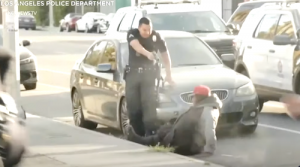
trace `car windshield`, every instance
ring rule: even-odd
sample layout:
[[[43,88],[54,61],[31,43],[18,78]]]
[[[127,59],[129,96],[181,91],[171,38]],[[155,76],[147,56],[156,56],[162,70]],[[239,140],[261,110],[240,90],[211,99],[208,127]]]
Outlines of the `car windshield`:
[[[155,30],[176,30],[180,31],[197,32],[223,32],[228,30],[225,25],[223,21],[214,13],[211,11],[199,11],[195,12],[189,12],[167,13],[158,13],[148,14],[148,16],[152,21],[153,26]]]
[[[221,62],[216,56],[202,41],[195,37],[175,37],[173,38],[167,38],[165,39],[170,55],[172,63],[172,67],[197,66],[198,65],[214,65],[221,64]],[[122,43],[121,46],[121,55],[128,55],[128,47],[127,43]]]

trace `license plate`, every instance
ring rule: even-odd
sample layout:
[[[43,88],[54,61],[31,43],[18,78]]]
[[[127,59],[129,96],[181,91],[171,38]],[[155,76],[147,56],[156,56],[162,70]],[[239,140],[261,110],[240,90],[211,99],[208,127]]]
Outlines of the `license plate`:
[[[24,22],[29,22],[29,20],[27,19],[25,19]]]

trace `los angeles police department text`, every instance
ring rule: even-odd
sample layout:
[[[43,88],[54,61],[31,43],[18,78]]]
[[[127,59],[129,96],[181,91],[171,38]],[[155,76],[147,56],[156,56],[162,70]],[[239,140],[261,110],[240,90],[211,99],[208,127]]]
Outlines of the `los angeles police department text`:
[[[12,6],[16,4],[14,3],[19,3],[16,5],[21,6],[58,6],[110,6],[114,5],[114,1],[103,1],[99,0],[91,1],[74,1],[76,0],[70,1],[47,1],[49,0],[45,1],[22,1],[14,2],[5,0],[1,0],[3,1],[0,1],[0,5],[3,6]]]

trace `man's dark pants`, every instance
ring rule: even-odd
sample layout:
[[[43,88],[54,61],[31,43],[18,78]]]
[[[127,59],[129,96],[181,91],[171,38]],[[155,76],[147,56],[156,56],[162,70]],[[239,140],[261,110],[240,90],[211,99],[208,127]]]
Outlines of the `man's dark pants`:
[[[155,123],[157,119],[156,114],[156,107],[155,84],[155,72],[148,70],[139,70],[133,68],[127,73],[126,80],[126,98],[128,115],[131,125],[135,131],[138,135],[143,136],[148,133],[156,130]]]

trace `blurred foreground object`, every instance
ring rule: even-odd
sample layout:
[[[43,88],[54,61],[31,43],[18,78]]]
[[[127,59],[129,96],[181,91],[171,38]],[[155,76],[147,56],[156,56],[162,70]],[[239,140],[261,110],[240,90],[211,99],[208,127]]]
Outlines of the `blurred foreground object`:
[[[281,102],[285,103],[287,109],[287,113],[291,118],[296,119],[300,119],[300,97],[299,95],[291,94],[290,95],[286,95],[281,98]]]
[[[18,113],[15,101],[14,100],[10,95],[4,92],[0,92],[0,155],[1,155],[4,166],[5,167],[12,167],[16,165],[20,162],[23,155],[25,151],[25,147],[27,142],[27,133],[25,127],[25,123],[23,119],[19,117],[18,118]]]

